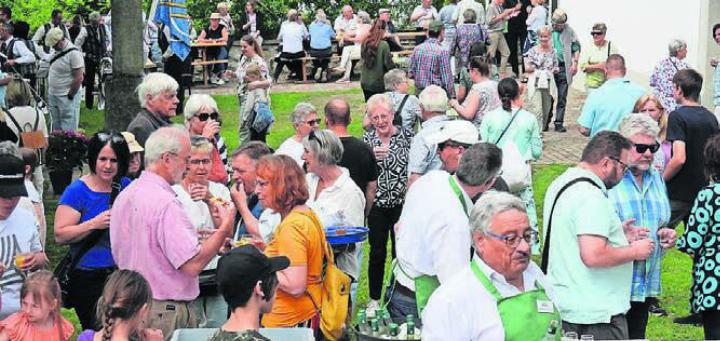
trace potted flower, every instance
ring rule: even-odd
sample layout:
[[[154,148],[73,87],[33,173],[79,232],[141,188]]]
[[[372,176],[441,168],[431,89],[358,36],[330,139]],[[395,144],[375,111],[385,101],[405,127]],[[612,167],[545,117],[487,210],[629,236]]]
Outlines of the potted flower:
[[[48,146],[45,155],[45,162],[48,169],[54,193],[58,195],[62,194],[65,188],[71,183],[73,171],[76,168],[81,171],[87,154],[87,139],[81,131],[65,131],[57,130],[50,133],[48,141]]]

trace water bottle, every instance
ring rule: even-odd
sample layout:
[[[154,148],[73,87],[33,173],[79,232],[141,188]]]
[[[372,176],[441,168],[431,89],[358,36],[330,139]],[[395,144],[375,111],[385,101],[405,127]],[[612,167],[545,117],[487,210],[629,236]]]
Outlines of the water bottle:
[[[382,317],[383,323],[384,321],[385,326],[389,328],[390,325],[394,323],[393,322],[389,312],[388,313],[387,309],[383,309]]]
[[[360,310],[357,314],[357,322],[358,328],[361,334],[363,334],[367,335],[370,331],[370,329],[368,325],[366,314],[363,310]]]
[[[370,324],[372,329],[371,336],[379,337],[381,335],[379,327],[378,320],[374,318],[370,320]]]
[[[413,321],[409,321],[406,323],[407,329],[407,340],[418,340],[418,338],[415,334],[415,322]]]
[[[389,335],[390,339],[395,340],[397,340],[398,339],[399,329],[398,325],[394,323],[390,323],[389,326]]]

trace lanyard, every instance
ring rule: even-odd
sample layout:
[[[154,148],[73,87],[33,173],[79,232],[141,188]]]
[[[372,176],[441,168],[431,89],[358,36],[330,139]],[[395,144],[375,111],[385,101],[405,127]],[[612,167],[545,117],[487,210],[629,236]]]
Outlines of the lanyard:
[[[457,183],[454,176],[451,175],[448,179],[449,179],[450,186],[460,202],[462,206],[464,213],[469,216],[467,205],[462,191]]]

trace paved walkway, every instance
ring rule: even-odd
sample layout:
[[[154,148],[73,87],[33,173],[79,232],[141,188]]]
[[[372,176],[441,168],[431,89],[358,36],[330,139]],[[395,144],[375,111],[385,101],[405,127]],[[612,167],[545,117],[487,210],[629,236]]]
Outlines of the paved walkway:
[[[552,130],[552,124],[550,131],[543,133],[543,138],[544,148],[543,155],[538,163],[542,164],[561,163],[573,164],[579,162],[582,151],[589,139],[581,135],[578,131],[576,122],[585,99],[585,93],[575,89],[571,89],[568,99],[568,106],[566,111],[565,124],[568,132],[562,133],[557,133]],[[347,84],[325,83],[308,83],[304,84],[290,83],[282,83],[273,85],[272,90],[273,93],[291,92],[297,92],[338,91],[354,89],[359,87],[358,81]],[[193,86],[193,93],[204,93],[216,95],[222,95],[235,94],[235,87],[233,83],[220,86],[211,87],[197,86]]]

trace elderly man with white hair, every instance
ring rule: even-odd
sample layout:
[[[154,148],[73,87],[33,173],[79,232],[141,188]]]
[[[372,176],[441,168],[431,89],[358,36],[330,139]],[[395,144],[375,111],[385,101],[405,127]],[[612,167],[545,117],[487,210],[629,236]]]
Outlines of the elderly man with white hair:
[[[670,204],[665,183],[660,172],[652,165],[655,153],[660,147],[658,140],[659,128],[657,123],[646,114],[634,113],[625,117],[619,125],[620,133],[631,142],[629,171],[625,172],[621,182],[609,191],[609,197],[617,212],[621,221],[634,220],[635,225],[645,227],[649,229],[647,238],[651,238],[655,243],[653,251],[645,261],[633,261],[633,278],[631,287],[630,310],[626,313],[630,339],[644,339],[648,318],[648,305],[661,294],[661,260],[665,250],[675,245],[676,234],[673,229],[665,227],[670,218]]]
[[[669,113],[676,109],[677,103],[674,97],[673,78],[676,73],[681,70],[690,68],[690,65],[685,61],[688,51],[686,41],[679,39],[672,39],[668,45],[668,51],[669,55],[661,60],[655,67],[649,78],[649,84],[652,89],[653,94],[660,99],[665,111]]]
[[[419,101],[423,123],[420,130],[413,139],[409,153],[408,170],[409,177],[408,188],[421,176],[429,171],[442,168],[442,162],[437,152],[437,144],[428,140],[428,137],[439,131],[449,119],[446,115],[448,98],[444,89],[436,85],[430,85],[421,92],[419,96]]]
[[[430,172],[422,177],[408,190],[402,212],[396,228],[396,238],[397,260],[393,269],[394,278],[386,292],[386,300],[390,314],[395,318],[402,318],[409,314],[416,314],[422,310],[433,291],[467,266],[470,261],[471,239],[468,230],[468,217],[474,198],[491,188],[498,177],[502,161],[501,150],[493,144],[478,143],[465,150],[454,175],[442,170]]]
[[[51,57],[48,72],[48,107],[52,120],[52,130],[77,130],[79,122],[80,106],[80,97],[78,93],[83,80],[84,64],[82,53],[65,38],[61,29],[56,27],[49,30],[45,38],[45,45],[53,48],[55,52]]]
[[[523,201],[509,193],[488,191],[476,202],[470,214],[470,232],[474,249],[472,257],[454,277],[440,286],[432,296],[422,316],[424,340],[544,340],[549,330],[560,336],[560,315],[552,300],[552,293],[544,275],[540,269],[530,258],[530,247],[538,241],[538,233],[530,228]]]
[[[142,109],[129,124],[126,130],[130,132],[134,135],[141,146],[144,146],[151,133],[160,128],[171,124],[170,118],[176,115],[176,110],[178,106],[179,102],[177,95],[179,85],[172,77],[164,73],[157,72],[146,75],[141,83],[137,88],[138,98],[141,105]]]
[[[152,289],[153,297],[148,318],[149,327],[161,329],[164,335],[170,336],[175,329],[196,327],[196,323],[191,303],[199,294],[199,275],[216,255],[232,232],[235,212],[227,201],[206,200],[215,228],[203,242],[199,242],[196,227],[188,216],[172,186],[180,183],[192,159],[190,138],[186,129],[181,126],[162,127],[151,134],[145,144],[145,171],[117,197],[111,213],[110,225],[111,247],[118,268],[137,271],[147,279]]]
[[[319,129],[321,120],[318,116],[316,107],[309,103],[301,102],[296,105],[294,110],[291,115],[291,120],[295,130],[295,134],[282,143],[275,152],[276,155],[286,155],[292,157],[300,166],[302,168],[305,162],[302,158],[304,150],[302,142],[304,138],[310,134],[310,132]]]

